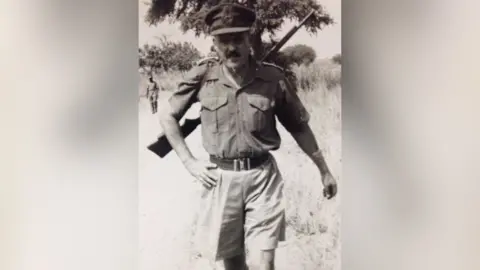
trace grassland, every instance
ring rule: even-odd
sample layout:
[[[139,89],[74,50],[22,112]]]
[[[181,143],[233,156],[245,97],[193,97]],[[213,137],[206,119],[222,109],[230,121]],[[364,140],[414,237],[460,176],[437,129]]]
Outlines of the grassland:
[[[303,66],[293,68],[298,78],[299,96],[311,114],[311,126],[330,167],[339,184],[340,192],[334,200],[328,201],[323,198],[320,174],[314,165],[298,147],[291,136],[279,125],[279,130],[283,139],[281,149],[273,153],[285,179],[285,198],[287,206],[287,219],[288,223],[287,240],[277,251],[277,269],[283,270],[298,269],[317,269],[340,270],[340,225],[339,204],[342,192],[341,165],[341,67],[328,60],[320,60],[307,67]],[[164,159],[160,159],[145,149],[146,144],[154,140],[160,130],[156,117],[150,114],[147,100],[141,98],[139,103],[140,161],[140,233],[141,269],[206,269],[223,269],[198,256],[192,246],[196,213],[201,210],[198,207],[198,184],[193,181],[174,154],[168,156]],[[182,73],[171,73],[156,76],[156,80],[166,91],[161,93],[161,98],[165,100],[170,94],[169,89],[174,89],[182,77]],[[198,130],[187,138],[187,142],[195,156],[207,158],[202,148],[200,135]],[[143,96],[145,81],[141,82],[139,95]]]

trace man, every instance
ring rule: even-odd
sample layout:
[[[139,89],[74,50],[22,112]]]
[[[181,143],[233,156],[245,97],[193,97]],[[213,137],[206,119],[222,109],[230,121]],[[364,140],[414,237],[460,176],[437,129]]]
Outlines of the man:
[[[283,180],[274,158],[268,151],[279,149],[280,139],[275,122],[275,116],[293,136],[302,150],[311,158],[318,168],[322,177],[325,197],[332,198],[337,192],[336,181],[332,176],[308,124],[309,115],[296,95],[282,70],[269,64],[256,62],[250,54],[251,44],[249,37],[249,31],[256,18],[254,11],[235,4],[224,4],[213,8],[207,15],[205,21],[213,38],[213,42],[219,57],[219,61],[200,64],[192,69],[186,77],[179,85],[179,89],[173,94],[160,117],[160,123],[172,147],[192,176],[205,186],[203,199],[208,203],[203,212],[204,230],[208,233],[204,242],[207,249],[216,260],[223,260],[226,269],[247,269],[245,255],[246,249],[255,259],[252,269],[274,269],[274,255],[279,241],[283,241],[285,232],[285,214],[283,200]],[[178,122],[194,102],[200,102],[203,146],[210,155],[210,162],[201,161],[193,157],[180,132]]]
[[[147,98],[149,99],[151,106],[152,114],[154,114],[157,112],[158,106],[158,98],[159,88],[157,84],[153,79],[153,77],[151,74],[149,77],[149,80],[147,84]]]

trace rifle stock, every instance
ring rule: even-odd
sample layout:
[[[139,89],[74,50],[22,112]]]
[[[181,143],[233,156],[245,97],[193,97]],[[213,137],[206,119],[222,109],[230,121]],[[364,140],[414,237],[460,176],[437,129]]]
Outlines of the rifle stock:
[[[150,144],[147,148],[151,151],[157,155],[162,158],[166,156],[172,149],[171,145],[163,132],[158,136],[156,141]],[[282,46],[298,31],[313,14],[315,10],[312,10],[299,24],[295,26],[274,46],[260,61],[264,61],[275,52],[279,51]],[[193,119],[186,119],[184,124],[180,128],[184,138],[190,135],[201,123],[200,117]]]
[[[172,149],[172,147],[164,133],[163,131],[162,133],[160,133],[156,141],[150,144],[147,148],[151,151],[157,155],[162,158],[166,156]],[[193,119],[185,119],[185,121],[183,125],[182,124],[180,128],[183,136],[185,138],[191,134],[197,127],[201,123],[200,118],[197,118]]]

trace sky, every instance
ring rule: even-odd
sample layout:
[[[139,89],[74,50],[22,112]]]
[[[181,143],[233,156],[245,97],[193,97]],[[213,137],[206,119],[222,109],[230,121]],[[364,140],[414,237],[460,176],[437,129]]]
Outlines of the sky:
[[[303,27],[285,44],[283,48],[297,44],[304,44],[313,48],[316,52],[318,58],[329,58],[341,52],[341,0],[319,0],[320,4],[322,4],[328,13],[333,17],[335,24],[326,27],[315,35],[309,34]],[[169,40],[178,41],[189,41],[193,43],[201,53],[206,54],[209,50],[212,43],[210,38],[202,36],[197,39],[191,31],[184,33],[180,30],[179,23],[171,24],[164,22],[155,26],[149,26],[144,20],[145,15],[148,8],[144,0],[139,0],[139,46],[146,44],[154,44],[158,42],[156,38],[164,33]],[[288,32],[295,24],[292,22],[286,22],[281,31],[277,34],[277,38],[280,38]]]

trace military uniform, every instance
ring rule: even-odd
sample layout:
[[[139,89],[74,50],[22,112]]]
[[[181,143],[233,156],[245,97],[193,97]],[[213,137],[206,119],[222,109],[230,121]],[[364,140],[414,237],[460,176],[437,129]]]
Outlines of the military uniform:
[[[158,108],[158,100],[159,88],[156,82],[155,81],[151,82],[149,81],[147,84],[147,96],[149,100],[151,105],[151,109],[153,114],[157,112]]]
[[[179,121],[194,102],[201,103],[202,136],[204,149],[210,154],[212,162],[218,164],[221,180],[213,190],[206,190],[205,199],[209,201],[203,220],[205,228],[209,234],[206,243],[210,243],[217,259],[233,256],[242,251],[244,239],[251,238],[254,243],[263,249],[275,248],[278,242],[284,240],[284,206],[282,202],[283,181],[274,158],[269,152],[280,147],[281,140],[276,125],[275,116],[289,132],[300,131],[309,120],[309,115],[286,78],[282,70],[272,65],[253,62],[252,67],[256,71],[253,80],[238,89],[226,78],[220,62],[216,62],[210,66],[206,63],[194,67],[180,84],[178,89],[169,100],[173,116]]]
[[[201,103],[201,130],[204,149],[210,154],[210,161],[218,165],[217,171],[220,177],[215,187],[211,189],[205,188],[202,197],[205,203],[199,222],[198,242],[202,244],[201,250],[218,260],[232,257],[245,252],[245,244],[261,250],[275,249],[280,241],[285,240],[285,206],[283,200],[283,180],[274,158],[269,152],[279,148],[281,141],[276,124],[276,118],[290,132],[302,131],[309,119],[309,115],[282,70],[274,65],[257,62],[250,58],[250,68],[255,71],[251,80],[238,88],[226,77],[221,61],[202,61],[190,71],[169,100],[172,115],[178,120],[182,118],[191,105],[197,102]],[[216,31],[226,32],[219,25]]]

